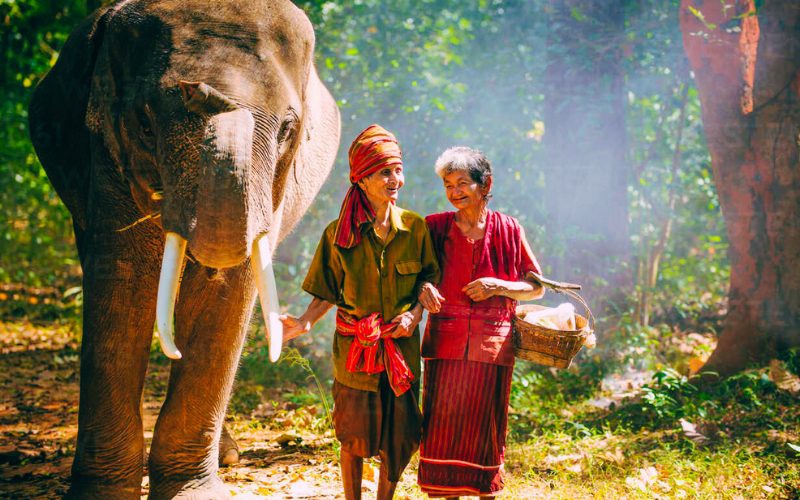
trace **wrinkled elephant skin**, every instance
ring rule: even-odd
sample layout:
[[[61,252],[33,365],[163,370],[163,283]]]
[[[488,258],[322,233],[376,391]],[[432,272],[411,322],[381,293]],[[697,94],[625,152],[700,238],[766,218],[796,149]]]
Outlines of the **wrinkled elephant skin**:
[[[69,496],[77,498],[139,498],[144,447],[140,402],[157,309],[159,313],[159,336],[166,354],[173,358],[167,395],[159,415],[149,456],[150,498],[221,498],[229,495],[217,476],[218,442],[234,376],[257,294],[256,279],[250,260],[254,248],[273,250],[304,214],[331,168],[339,143],[340,121],[335,102],[320,81],[313,66],[314,33],[304,13],[287,1],[249,0],[124,0],[98,10],[72,32],[55,66],[36,88],[30,107],[31,140],[50,179],[72,216],[83,273],[84,304],[78,437]]]

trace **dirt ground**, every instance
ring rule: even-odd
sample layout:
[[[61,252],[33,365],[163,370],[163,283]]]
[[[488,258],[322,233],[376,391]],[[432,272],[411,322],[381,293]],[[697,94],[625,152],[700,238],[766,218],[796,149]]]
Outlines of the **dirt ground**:
[[[77,429],[79,390],[79,347],[73,340],[75,335],[68,327],[38,326],[27,323],[0,323],[0,498],[59,498],[67,491]],[[241,463],[221,470],[221,475],[235,498],[305,498],[326,499],[341,498],[337,462],[331,436],[299,435],[290,423],[263,425],[251,418],[234,418],[228,424],[240,444]],[[168,366],[151,363],[146,385],[144,403],[144,429],[148,447],[167,383]],[[365,498],[374,497],[377,475],[372,463],[366,468],[364,486]],[[399,489],[406,491],[414,487],[415,477],[409,469]],[[142,486],[142,495],[147,496],[149,479],[145,475]],[[410,496],[399,491],[399,498]]]

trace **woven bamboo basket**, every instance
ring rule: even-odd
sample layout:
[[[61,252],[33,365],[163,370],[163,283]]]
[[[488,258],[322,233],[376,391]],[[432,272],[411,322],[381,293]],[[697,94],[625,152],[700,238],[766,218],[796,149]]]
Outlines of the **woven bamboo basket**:
[[[538,275],[531,276],[544,286],[552,289],[558,293],[562,293],[579,302],[585,309],[585,316],[575,313],[576,330],[557,330],[526,322],[523,318],[528,313],[546,309],[546,307],[533,304],[526,304],[518,305],[512,322],[513,326],[513,340],[516,357],[547,366],[562,368],[569,367],[574,357],[580,350],[587,338],[594,330],[594,318],[588,306],[581,296],[573,290],[580,289],[579,285],[550,281]]]

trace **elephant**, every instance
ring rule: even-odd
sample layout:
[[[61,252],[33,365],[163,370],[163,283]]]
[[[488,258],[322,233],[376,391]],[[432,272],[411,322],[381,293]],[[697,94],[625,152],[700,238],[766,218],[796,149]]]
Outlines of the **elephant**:
[[[315,32],[304,12],[287,0],[122,0],[91,13],[69,36],[55,65],[36,87],[28,109],[32,144],[56,192],[71,213],[78,255],[82,266],[84,299],[77,443],[68,498],[139,498],[145,452],[140,401],[154,328],[171,363],[167,394],[157,420],[148,460],[151,498],[225,498],[229,495],[218,475],[219,438],[247,328],[258,296],[273,322],[277,307],[274,276],[270,275],[272,252],[307,210],[333,166],[339,145],[341,125],[338,106],[313,67]],[[280,346],[279,331],[269,347]]]

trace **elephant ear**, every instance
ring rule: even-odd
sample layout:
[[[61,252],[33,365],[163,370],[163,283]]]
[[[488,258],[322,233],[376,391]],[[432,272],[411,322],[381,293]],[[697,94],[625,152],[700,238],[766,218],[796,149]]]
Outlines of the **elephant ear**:
[[[119,93],[116,82],[120,76],[115,74],[112,65],[112,41],[107,43],[98,43],[95,49],[94,64],[85,116],[85,125],[88,130],[102,137],[102,146],[105,147],[120,173],[125,163],[118,136],[119,130],[118,97]],[[117,10],[110,10],[101,18],[99,24],[103,26],[103,34],[106,39],[110,39],[113,28],[112,20]],[[119,36],[114,36],[115,41]]]
[[[312,63],[309,70],[309,76],[304,94],[303,113],[303,122],[298,139],[298,145],[291,174],[286,185],[284,213],[281,229],[281,235],[288,234],[311,203],[332,169],[339,146],[341,130],[340,112],[334,98],[320,80]]]
[[[80,24],[69,36],[55,65],[39,84],[34,92],[29,109],[29,127],[32,143],[47,174],[56,191],[72,214],[76,228],[85,228],[91,155],[90,150],[90,132],[86,122],[88,101],[98,52],[104,38],[109,8],[97,10]]]
[[[309,78],[305,92],[304,109],[304,121],[297,158],[306,164],[301,166],[305,177],[308,169],[316,170],[322,182],[330,171],[338,150],[340,140],[341,124],[339,109],[333,97],[318,77],[315,67],[311,64]]]

